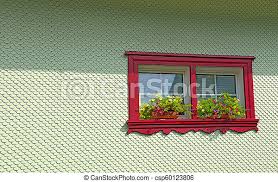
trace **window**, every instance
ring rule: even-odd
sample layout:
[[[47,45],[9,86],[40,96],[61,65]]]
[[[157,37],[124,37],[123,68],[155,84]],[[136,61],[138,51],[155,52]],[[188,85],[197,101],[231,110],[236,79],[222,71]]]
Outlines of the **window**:
[[[190,131],[203,131],[209,133],[219,129],[223,134],[229,130],[240,132],[252,130],[258,130],[257,125],[258,121],[255,117],[253,89],[252,72],[252,62],[255,57],[247,56],[223,56],[201,55],[175,54],[152,53],[130,52],[126,52],[128,59],[128,73],[129,95],[129,109],[128,132],[139,132],[145,134],[150,134],[162,131],[166,134],[172,131],[183,133]],[[245,117],[230,120],[226,120],[221,118],[209,119],[199,118],[197,111],[198,100],[212,98],[217,101],[220,95],[225,92],[229,94],[233,99],[238,99],[240,103],[245,109]],[[157,97],[158,94],[162,97],[177,98],[182,98],[182,103],[190,106],[190,114],[180,111],[175,119],[171,118],[158,119],[153,117],[141,119],[139,112],[140,108],[142,107],[152,99]]]
[[[140,87],[139,85],[140,93],[140,100],[139,98],[140,104],[138,105],[141,105],[141,103],[147,103],[150,99],[155,97],[158,94],[164,96],[179,96],[183,97],[184,92],[183,91],[183,74],[177,73],[159,73],[149,72],[143,73],[145,72],[139,72],[139,79]],[[176,86],[181,85],[178,87]]]
[[[210,97],[217,99],[217,97],[221,95],[221,93],[225,92],[229,93],[232,97],[237,97],[236,90],[236,88],[235,75],[225,75],[207,74],[197,74],[197,83],[201,86],[197,87],[197,92],[198,98],[206,98]],[[208,85],[210,85],[210,87],[205,87]]]

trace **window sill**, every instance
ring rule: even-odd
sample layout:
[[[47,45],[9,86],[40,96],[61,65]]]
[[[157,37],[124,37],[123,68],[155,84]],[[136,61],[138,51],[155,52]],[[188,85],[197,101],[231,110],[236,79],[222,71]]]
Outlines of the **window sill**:
[[[225,133],[230,130],[241,133],[253,130],[258,131],[257,126],[259,119],[237,119],[233,120],[217,119],[170,119],[168,120],[128,120],[128,133],[136,132],[149,135],[162,131],[164,134],[168,134],[172,131],[179,133],[186,133],[190,131],[195,131],[193,132],[202,131],[207,133],[211,133],[219,129],[221,133]]]

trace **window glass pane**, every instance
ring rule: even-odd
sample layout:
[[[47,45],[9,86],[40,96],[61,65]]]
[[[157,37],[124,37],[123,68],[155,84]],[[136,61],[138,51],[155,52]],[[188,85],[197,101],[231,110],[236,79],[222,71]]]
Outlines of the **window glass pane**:
[[[220,94],[224,92],[228,92],[230,94],[236,94],[236,89],[235,76],[233,75],[217,75],[216,77],[216,81],[217,93]]]
[[[145,94],[147,95],[152,94],[160,94],[161,92],[161,82],[160,74],[158,73],[139,73],[139,86],[140,94]]]
[[[183,97],[183,74],[161,73],[139,73],[139,80],[140,104],[147,103],[150,99],[155,97],[158,94],[163,96],[176,95]]]
[[[206,74],[197,74],[197,84],[198,82],[199,86],[197,86],[197,94],[215,94],[215,80],[214,75]]]
[[[182,95],[183,93],[183,75],[181,74],[170,74],[166,73],[168,74],[161,74],[162,80],[162,87],[163,95]]]

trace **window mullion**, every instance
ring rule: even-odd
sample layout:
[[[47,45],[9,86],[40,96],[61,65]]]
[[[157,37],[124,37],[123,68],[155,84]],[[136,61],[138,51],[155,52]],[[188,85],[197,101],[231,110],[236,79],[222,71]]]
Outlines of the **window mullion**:
[[[217,89],[217,85],[216,80],[217,82],[216,75],[214,75],[215,89],[215,98],[217,101],[217,93],[218,95]]]
[[[160,95],[163,96],[163,89],[162,91],[163,85],[162,74],[160,72],[159,76],[160,75],[161,84],[160,85]]]
[[[197,119],[197,89],[196,85],[197,83],[196,66],[190,66],[190,80],[191,96],[192,112],[192,119]]]

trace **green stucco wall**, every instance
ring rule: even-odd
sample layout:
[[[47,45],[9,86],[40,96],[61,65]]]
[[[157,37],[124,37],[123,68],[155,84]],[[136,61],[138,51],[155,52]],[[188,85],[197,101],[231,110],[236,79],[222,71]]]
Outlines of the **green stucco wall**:
[[[0,172],[164,172],[277,172],[278,114],[278,9],[276,0],[218,1],[193,0],[189,1],[148,0],[140,1],[34,1],[0,1]],[[201,132],[181,134],[173,132],[166,136],[160,133],[149,136],[134,133],[127,135],[127,70],[127,58],[123,55],[126,50],[203,54],[248,55],[257,56],[253,66],[254,78],[256,115],[260,118],[259,132],[252,131],[240,134],[234,132],[206,134]]]

